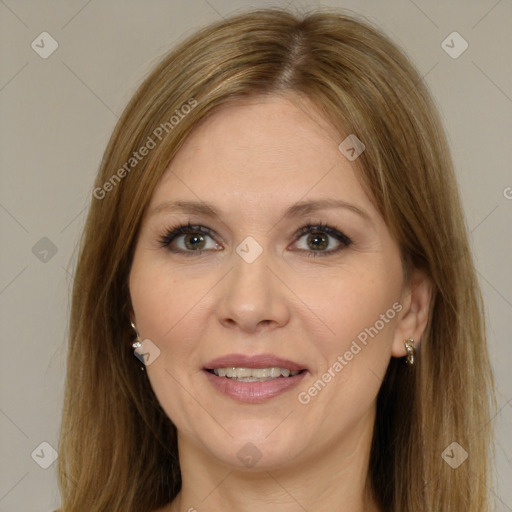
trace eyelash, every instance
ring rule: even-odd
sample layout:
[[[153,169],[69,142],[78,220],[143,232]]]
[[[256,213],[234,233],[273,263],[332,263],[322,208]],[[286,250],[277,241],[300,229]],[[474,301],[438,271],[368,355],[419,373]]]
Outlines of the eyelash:
[[[335,249],[324,251],[310,251],[302,249],[298,251],[308,253],[307,257],[324,257],[336,253],[352,244],[352,240],[336,227],[331,226],[321,223],[313,224],[308,223],[298,230],[295,235],[298,239],[307,234],[316,233],[321,233],[329,235],[337,239],[341,244]],[[209,227],[198,225],[193,225],[189,222],[186,224],[177,225],[168,227],[158,240],[159,246],[163,248],[168,247],[179,235],[200,233],[214,238],[214,233]],[[199,255],[209,250],[197,250],[189,251],[169,249],[171,252],[183,254],[187,256],[194,256]]]

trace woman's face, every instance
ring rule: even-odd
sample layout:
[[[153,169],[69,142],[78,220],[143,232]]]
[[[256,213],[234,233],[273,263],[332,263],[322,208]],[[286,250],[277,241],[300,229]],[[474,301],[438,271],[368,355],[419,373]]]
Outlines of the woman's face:
[[[228,466],[271,468],[314,461],[320,452],[336,451],[350,440],[352,453],[360,437],[369,435],[373,426],[376,397],[391,356],[404,356],[403,340],[414,334],[407,329],[410,289],[404,285],[399,251],[384,222],[357,179],[353,163],[337,148],[341,141],[312,107],[299,108],[289,99],[268,96],[223,108],[197,128],[177,154],[154,192],[139,234],[130,276],[130,290],[134,311],[134,320],[149,357],[147,375],[163,409],[177,427],[181,445]],[[170,231],[189,222],[191,226],[172,236]]]

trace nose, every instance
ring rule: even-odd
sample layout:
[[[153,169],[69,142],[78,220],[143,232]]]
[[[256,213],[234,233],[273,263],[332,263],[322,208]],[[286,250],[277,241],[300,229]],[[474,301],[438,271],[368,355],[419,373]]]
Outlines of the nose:
[[[284,284],[284,280],[277,269],[269,250],[264,250],[255,260],[250,263],[237,253],[233,252],[233,268],[226,277],[218,291],[219,295],[219,302],[217,310],[218,319],[224,327],[233,329],[237,328],[248,333],[277,328],[286,325],[290,318],[289,305],[286,298],[290,296],[290,289]]]

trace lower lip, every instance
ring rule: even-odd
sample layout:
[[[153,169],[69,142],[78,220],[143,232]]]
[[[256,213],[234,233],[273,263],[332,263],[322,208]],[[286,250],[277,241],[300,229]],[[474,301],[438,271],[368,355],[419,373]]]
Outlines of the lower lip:
[[[204,369],[204,372],[209,381],[217,390],[235,400],[248,403],[262,403],[283,393],[295,387],[303,378],[307,372],[303,371],[295,376],[289,377],[281,377],[270,380],[258,382],[243,382],[224,377],[220,377]]]

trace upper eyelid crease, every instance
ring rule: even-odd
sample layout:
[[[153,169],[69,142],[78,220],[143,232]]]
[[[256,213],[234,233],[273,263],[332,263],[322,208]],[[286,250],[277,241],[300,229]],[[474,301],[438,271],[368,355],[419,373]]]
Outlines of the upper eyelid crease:
[[[340,245],[337,248],[326,251],[314,251],[300,250],[314,256],[327,256],[332,255],[353,244],[352,238],[348,237],[343,231],[336,227],[322,222],[310,224],[309,222],[300,228],[294,235],[300,238],[316,231],[325,233],[336,239]],[[202,233],[214,240],[215,232],[206,226],[199,224],[192,225],[190,221],[186,224],[182,224],[172,228],[167,228],[166,233],[159,237],[159,245],[163,248],[167,247],[177,238],[189,233]],[[190,256],[195,253],[200,254],[207,250],[188,251],[179,249],[170,251]]]
[[[290,218],[304,216],[315,212],[319,210],[334,208],[344,208],[357,214],[364,219],[371,223],[371,218],[368,213],[357,206],[342,200],[332,199],[322,199],[320,200],[295,203],[285,211],[281,218]],[[148,215],[151,217],[161,212],[197,214],[220,219],[221,215],[217,211],[211,204],[202,201],[198,202],[194,201],[170,201],[162,203],[154,208]]]

